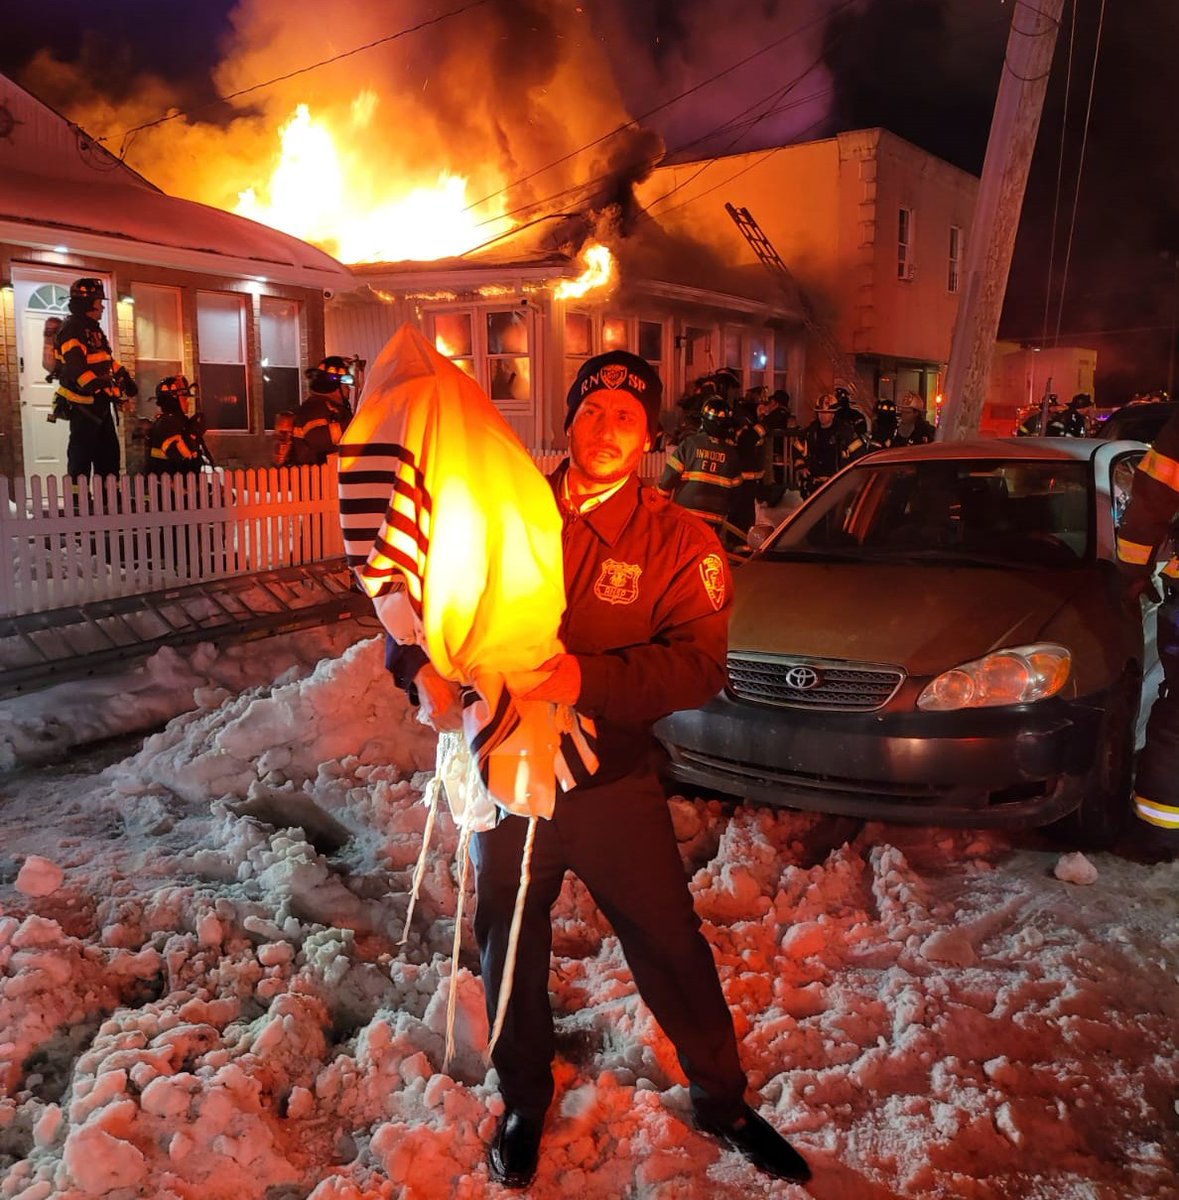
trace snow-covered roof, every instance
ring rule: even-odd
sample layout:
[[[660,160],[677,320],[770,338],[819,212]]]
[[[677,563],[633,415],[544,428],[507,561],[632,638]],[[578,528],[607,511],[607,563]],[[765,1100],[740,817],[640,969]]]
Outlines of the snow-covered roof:
[[[4,76],[0,76],[0,102],[12,128],[0,141],[0,241],[47,251],[64,244],[73,252],[176,269],[255,278],[300,286],[338,289],[354,285],[349,271],[332,256],[290,235],[236,215],[161,192],[58,113]]]
[[[301,286],[340,288],[355,285],[349,271],[330,255],[285,233],[212,207],[131,186],[118,178],[65,188],[43,175],[12,171],[6,173],[0,196],[0,241],[48,249],[63,244],[73,251],[179,269],[248,276]]]

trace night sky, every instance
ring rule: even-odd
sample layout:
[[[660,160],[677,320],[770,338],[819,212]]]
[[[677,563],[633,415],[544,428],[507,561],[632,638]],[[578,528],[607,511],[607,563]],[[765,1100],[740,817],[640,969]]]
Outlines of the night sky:
[[[1066,23],[1060,34],[999,335],[1023,341],[1089,345],[1099,350],[1098,396],[1102,404],[1117,403],[1139,390],[1179,385],[1173,352],[1179,301],[1179,127],[1174,115],[1174,72],[1179,43],[1179,5],[1173,0],[1065,0]],[[880,125],[967,170],[979,173],[1015,0],[585,0],[581,4],[600,37],[617,49],[617,86],[633,114],[681,92],[695,70],[702,79],[729,62],[708,32],[759,31],[817,16],[821,64],[829,84],[819,117],[806,125],[763,121],[739,146],[706,144],[692,154],[831,135],[838,130]],[[4,7],[0,70],[21,82],[38,50],[81,69],[97,92],[117,102],[136,92],[145,73],[166,79],[180,106],[214,123],[230,114],[217,100],[210,77],[231,39],[236,0],[165,4],[160,0],[57,0],[53,5],[11,0]],[[682,103],[652,119],[668,145],[683,144],[708,129],[716,114]],[[535,35],[552,0],[490,0],[505,21]],[[428,14],[457,6],[456,3],[390,4],[391,24],[403,25],[406,11]],[[1076,192],[1085,114],[1091,81],[1094,87],[1083,172]],[[311,29],[306,61],[322,57],[324,31]],[[1054,208],[1057,216],[1053,279],[1049,286],[1049,258]],[[68,96],[46,96],[49,103],[68,108]],[[747,74],[773,71],[762,58]],[[1068,271],[1062,306],[1060,289],[1067,253]],[[1077,219],[1068,243],[1074,202]],[[1095,78],[1092,68],[1101,27]]]

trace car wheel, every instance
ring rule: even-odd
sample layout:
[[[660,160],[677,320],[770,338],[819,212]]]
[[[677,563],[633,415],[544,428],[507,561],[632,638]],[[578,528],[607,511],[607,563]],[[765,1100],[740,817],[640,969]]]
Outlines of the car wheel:
[[[1062,839],[1092,849],[1108,849],[1113,847],[1128,822],[1130,812],[1136,723],[1141,682],[1137,675],[1128,675],[1111,695],[1099,733],[1099,755],[1083,785],[1083,795],[1079,808],[1051,827],[1051,831]]]

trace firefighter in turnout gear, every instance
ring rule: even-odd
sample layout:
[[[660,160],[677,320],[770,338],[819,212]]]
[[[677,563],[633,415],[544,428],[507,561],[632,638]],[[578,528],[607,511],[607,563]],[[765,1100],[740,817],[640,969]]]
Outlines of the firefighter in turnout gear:
[[[936,436],[936,428],[926,419],[926,408],[924,399],[915,391],[908,391],[902,398],[898,407],[898,426],[891,445],[897,447],[932,443]]]
[[[880,396],[875,406],[869,442],[872,448],[889,448],[895,445],[899,419],[897,406],[892,399]]]
[[[836,386],[833,391],[837,403],[836,412],[836,421],[848,424],[862,442],[867,442],[869,430],[868,420],[864,412],[858,407],[853,404],[850,390],[843,386]]]
[[[1171,543],[1172,527],[1179,510],[1179,415],[1171,417],[1135,470],[1130,499],[1117,530],[1118,565],[1129,601],[1137,608],[1141,595],[1160,600],[1154,584],[1155,562],[1165,545],[1172,553],[1162,572],[1162,601],[1157,612],[1157,647],[1165,678],[1150,713],[1144,747],[1139,758],[1134,785],[1134,806],[1137,817],[1160,832],[1159,840],[1179,846],[1179,562]]]
[[[352,380],[348,363],[340,356],[328,356],[307,372],[309,395],[296,412],[289,457],[289,465],[323,465],[335,453],[342,434],[351,420],[350,387]]]
[[[1061,417],[1062,435],[1070,437],[1087,437],[1091,435],[1090,414],[1093,407],[1092,397],[1086,393],[1078,393],[1073,396]]]
[[[535,822],[526,896],[516,917],[528,819],[511,813],[473,837],[477,903],[475,922],[489,1016],[495,1013],[512,940],[517,954],[503,1027],[492,1053],[504,1107],[487,1156],[492,1179],[513,1188],[528,1187],[538,1167],[547,1112],[554,1097],[553,1061],[556,1050],[549,987],[553,908],[569,870],[578,876],[615,930],[644,1002],[672,1044],[684,1071],[697,1125],[770,1175],[804,1182],[811,1174],[803,1158],[749,1104],[731,1015],[687,885],[665,794],[654,769],[652,724],[666,713],[702,702],[723,686],[732,582],[723,551],[710,529],[640,483],[636,471],[658,433],[661,383],[648,362],[621,350],[586,360],[568,394],[569,457],[549,478],[563,520],[562,543],[566,605],[559,634],[566,650],[545,664],[547,674],[522,698],[567,705],[596,722],[599,770],[556,798],[551,819]],[[396,645],[390,661],[396,679],[414,684],[423,714],[441,729],[460,706],[459,689],[435,671],[419,645]]]
[[[186,376],[166,376],[155,388],[155,401],[160,411],[146,433],[148,474],[183,474],[199,471],[201,466],[201,450],[199,433],[191,418],[184,412],[184,400],[193,393]]]
[[[100,324],[105,298],[102,281],[96,278],[80,278],[71,285],[68,304],[70,315],[54,336],[57,388],[51,420],[68,418],[70,430],[67,452],[67,470],[70,477],[118,474],[120,467],[120,446],[115,417],[124,397],[134,397],[139,390],[129,373],[116,359]]]
[[[701,430],[686,437],[669,453],[657,489],[662,495],[674,498],[677,504],[695,513],[713,527],[719,529],[725,521],[744,476],[740,453],[732,440],[733,422],[728,405],[714,393],[701,406]]]
[[[800,434],[796,443],[796,451],[803,464],[800,473],[800,493],[806,497],[853,459],[865,452],[865,444],[849,422],[838,420],[838,401],[834,393],[823,393],[814,405],[815,418]]]

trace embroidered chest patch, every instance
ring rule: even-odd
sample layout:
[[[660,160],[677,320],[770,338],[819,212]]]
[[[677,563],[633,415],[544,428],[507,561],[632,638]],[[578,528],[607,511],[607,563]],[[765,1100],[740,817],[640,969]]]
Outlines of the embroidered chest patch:
[[[638,598],[638,581],[643,569],[637,564],[621,563],[612,559],[607,559],[602,563],[601,572],[594,585],[594,593],[597,598],[611,604],[631,604]]]
[[[709,554],[700,564],[699,569],[704,586],[710,602],[715,610],[719,611],[725,600],[725,579],[723,562],[718,554]]]

